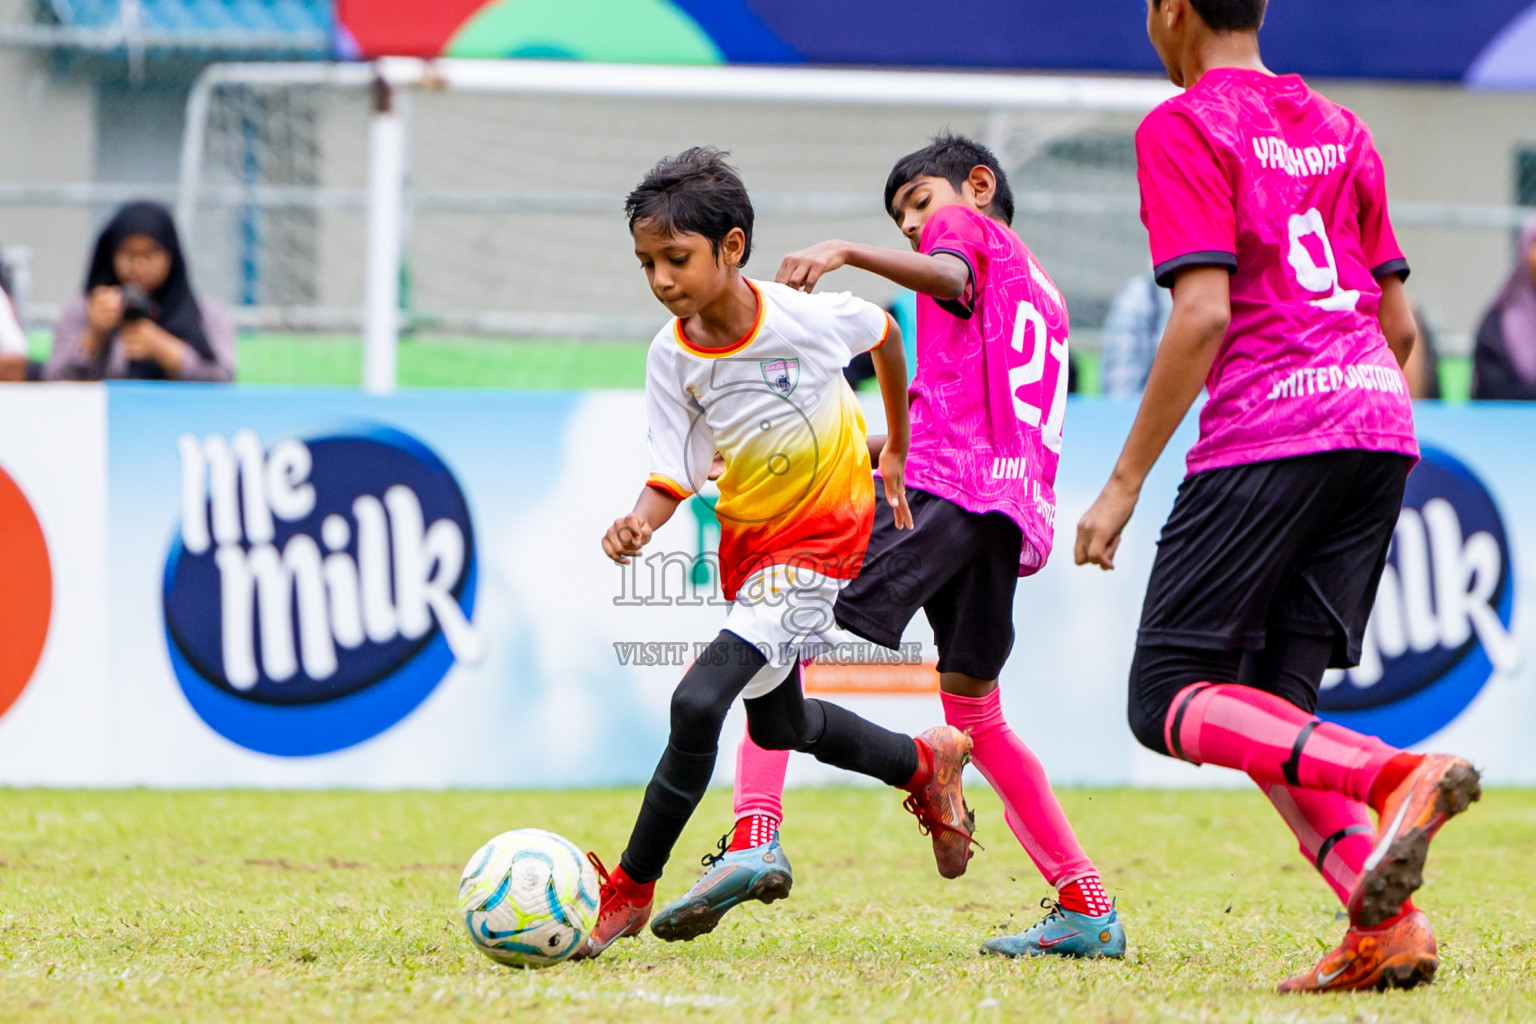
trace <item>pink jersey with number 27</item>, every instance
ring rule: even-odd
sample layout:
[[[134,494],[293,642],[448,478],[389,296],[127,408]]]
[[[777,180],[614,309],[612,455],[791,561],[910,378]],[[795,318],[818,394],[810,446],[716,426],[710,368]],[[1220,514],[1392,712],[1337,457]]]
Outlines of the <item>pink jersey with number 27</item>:
[[[977,513],[1000,512],[1017,522],[1024,536],[1018,573],[1026,576],[1043,568],[1052,548],[1056,504],[1054,488],[1059,460],[1068,381],[1068,313],[1060,293],[1021,240],[1010,229],[969,208],[955,204],[936,211],[924,226],[919,247],[926,254],[946,253],[964,260],[970,270],[971,286],[959,302],[917,296],[917,371],[910,392],[911,439],[906,483]]]
[[[1136,134],[1142,206],[1159,283],[1170,287],[1181,267],[1219,265],[1231,270],[1231,326],[1205,384],[1210,397],[1200,416],[1200,438],[1187,457],[1189,472],[1351,448],[1418,456],[1407,385],[1379,325],[1380,278],[1409,271],[1388,218],[1382,163],[1367,128],[1353,113],[1312,91],[1299,77],[1219,68],[1149,114]]]

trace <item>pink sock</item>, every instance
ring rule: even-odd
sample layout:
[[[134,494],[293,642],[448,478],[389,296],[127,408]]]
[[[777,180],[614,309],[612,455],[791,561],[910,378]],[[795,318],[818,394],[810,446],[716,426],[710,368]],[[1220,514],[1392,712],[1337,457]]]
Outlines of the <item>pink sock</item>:
[[[1347,904],[1373,848],[1375,831],[1367,806],[1333,793],[1260,783],[1261,788],[1297,837],[1302,855],[1314,866],[1343,903]]]
[[[1173,700],[1164,729],[1168,748],[1176,756],[1196,764],[1208,763],[1245,772],[1262,785],[1281,784],[1336,793],[1361,803],[1368,802],[1373,784],[1382,770],[1400,751],[1378,740],[1320,720],[1277,696],[1246,686],[1200,683],[1184,688]]]
[[[1046,880],[1059,890],[1073,882],[1091,875],[1098,876],[1095,867],[1079,844],[1038,759],[1010,728],[1001,711],[999,690],[983,698],[971,698],[942,692],[946,723],[969,733],[974,743],[971,759],[1002,800],[1008,825]]]
[[[744,735],[738,748],[734,786],[734,808],[736,821],[754,815],[762,815],[782,824],[784,817],[781,799],[790,751],[768,751],[755,744],[749,735]]]

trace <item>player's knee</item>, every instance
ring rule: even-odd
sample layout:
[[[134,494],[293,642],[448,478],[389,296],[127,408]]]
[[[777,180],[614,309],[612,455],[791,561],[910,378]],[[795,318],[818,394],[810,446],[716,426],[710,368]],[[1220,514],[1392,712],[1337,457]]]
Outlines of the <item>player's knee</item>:
[[[1147,670],[1146,660],[1139,649],[1132,665],[1129,683],[1128,720],[1132,734],[1143,746],[1159,754],[1169,755],[1165,732],[1165,725],[1174,692]]]
[[[1155,709],[1150,710],[1133,701],[1129,708],[1128,718],[1131,730],[1136,739],[1145,747],[1159,754],[1168,755],[1165,732],[1166,708],[1160,716]]]
[[[681,749],[712,749],[713,741],[717,739],[729,706],[720,702],[708,688],[688,684],[690,679],[686,676],[673,695],[670,708],[671,729],[675,744],[678,739],[712,741],[701,747],[696,743],[684,744]]]

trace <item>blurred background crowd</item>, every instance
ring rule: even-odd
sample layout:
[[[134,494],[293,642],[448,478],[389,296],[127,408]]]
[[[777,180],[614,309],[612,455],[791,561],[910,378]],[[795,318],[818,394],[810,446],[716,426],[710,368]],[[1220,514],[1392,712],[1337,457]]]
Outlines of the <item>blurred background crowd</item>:
[[[357,385],[367,173],[367,91],[243,81],[197,87],[200,73],[217,62],[328,62],[348,40],[331,0],[0,0],[0,168],[0,380],[139,379]],[[412,95],[403,111],[410,136],[400,375],[403,385],[634,386],[658,315],[628,252],[619,214],[621,195],[657,157],[698,142],[731,148],[759,202],[761,275],[776,254],[828,235],[900,244],[879,206],[878,190],[891,159],[943,127],[977,134],[1001,154],[1021,199],[1016,228],[1060,281],[1072,309],[1075,389],[1120,398],[1140,393],[1170,304],[1151,279],[1137,207],[1132,136],[1138,118],[1127,114],[1045,113],[837,105],[749,108],[723,103],[448,95]],[[1419,308],[1423,343],[1408,373],[1416,396],[1452,400],[1536,400],[1536,171],[1536,93],[1475,91],[1458,82],[1335,80],[1311,75],[1314,86],[1357,110],[1373,128],[1386,162],[1399,235],[1416,271],[1408,286]],[[908,302],[880,282],[850,274],[842,284],[905,314]],[[545,46],[506,50],[521,56],[588,56]],[[656,60],[676,58],[660,41]]]

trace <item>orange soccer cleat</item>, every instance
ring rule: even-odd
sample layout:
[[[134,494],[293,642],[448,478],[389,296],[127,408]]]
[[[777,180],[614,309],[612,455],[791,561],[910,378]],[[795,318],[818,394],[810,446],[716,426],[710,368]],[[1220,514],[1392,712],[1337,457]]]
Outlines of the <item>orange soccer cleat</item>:
[[[1311,971],[1286,981],[1278,989],[1280,993],[1346,991],[1394,988],[1408,989],[1431,983],[1438,967],[1437,945],[1426,915],[1417,910],[1411,910],[1390,923],[1373,930],[1351,925],[1340,946],[1327,954]]]
[[[909,787],[910,794],[903,806],[918,818],[920,830],[931,837],[939,873],[946,878],[955,878],[964,874],[973,844],[974,814],[964,802],[961,786],[961,773],[969,761],[973,742],[967,734],[950,726],[941,726],[928,730],[916,739],[924,759],[918,773]]]
[[[1479,773],[1467,761],[1444,753],[1425,755],[1417,766],[1386,796],[1380,807],[1376,843],[1348,904],[1351,926],[1372,929],[1397,916],[1410,896],[1423,884],[1422,870],[1431,840],[1448,819],[1464,811],[1481,796]]]

